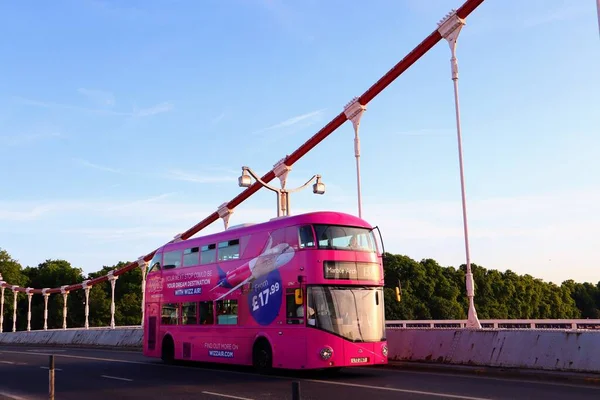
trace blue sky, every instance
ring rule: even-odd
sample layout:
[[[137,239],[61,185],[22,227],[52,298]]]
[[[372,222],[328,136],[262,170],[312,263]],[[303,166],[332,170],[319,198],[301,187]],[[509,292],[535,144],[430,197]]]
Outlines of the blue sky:
[[[24,265],[36,265],[48,258],[63,258],[87,272],[147,253],[198,222],[241,191],[236,181],[244,164],[262,174],[305,141],[340,112],[346,103],[369,87],[435,29],[437,21],[461,0],[371,1],[368,5],[334,1],[137,1],[63,0],[52,2],[4,2],[0,7],[0,46],[3,50],[0,85],[0,171],[3,187],[0,197],[0,245]],[[558,283],[566,279],[599,282],[597,240],[600,230],[600,134],[600,58],[596,8],[594,0],[486,1],[469,18],[459,37],[458,52],[464,155],[472,261],[488,268],[517,271]],[[387,251],[456,266],[465,262],[449,45],[442,41],[369,104],[361,124],[361,164],[364,218],[382,228]],[[328,209],[357,213],[352,124],[346,123],[293,167],[287,186],[297,186],[319,172],[328,188],[325,196],[314,196],[310,189],[292,196],[292,213]],[[263,189],[236,209],[230,223],[258,222],[276,215],[274,194]],[[220,220],[203,232],[221,231]]]

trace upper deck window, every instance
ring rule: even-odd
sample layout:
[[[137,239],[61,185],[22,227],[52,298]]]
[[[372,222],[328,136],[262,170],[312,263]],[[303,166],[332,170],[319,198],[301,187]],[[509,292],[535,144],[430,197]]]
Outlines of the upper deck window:
[[[239,243],[239,239],[234,239],[236,240],[231,240],[218,243],[218,261],[225,261],[230,260],[239,259],[240,254]]]
[[[206,264],[213,263],[216,261],[216,244],[208,244],[210,245],[205,245],[201,247],[201,259],[200,263],[202,264]]]
[[[184,267],[197,265],[199,261],[199,247],[192,247],[194,248],[189,248],[184,250],[183,257],[183,265]]]
[[[182,250],[177,250],[173,251],[167,252],[164,253],[163,262],[163,268],[166,269],[177,268],[181,267],[182,254]]]
[[[375,238],[371,230],[365,228],[345,226],[335,225],[324,225],[320,224],[314,226],[317,238],[318,249],[342,250],[376,252]]]
[[[155,254],[150,262],[149,266],[150,266],[148,273],[152,272],[156,272],[161,270],[161,267],[162,253],[159,252],[155,253]]]
[[[299,240],[300,248],[314,247],[315,245],[315,240],[313,231],[312,226],[308,225],[306,226],[302,226],[298,228]]]

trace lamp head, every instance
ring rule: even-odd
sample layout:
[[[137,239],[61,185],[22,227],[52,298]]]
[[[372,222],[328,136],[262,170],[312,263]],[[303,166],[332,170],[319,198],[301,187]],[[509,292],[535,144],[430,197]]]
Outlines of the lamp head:
[[[325,193],[325,184],[321,182],[321,178],[318,174],[317,176],[317,180],[315,184],[313,184],[313,193],[321,195]]]
[[[252,183],[252,179],[245,168],[243,166],[242,170],[242,174],[238,179],[238,185],[241,187],[250,187]]]

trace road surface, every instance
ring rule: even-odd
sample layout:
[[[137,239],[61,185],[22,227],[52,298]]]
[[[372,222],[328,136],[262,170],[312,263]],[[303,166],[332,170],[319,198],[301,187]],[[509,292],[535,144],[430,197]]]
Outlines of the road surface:
[[[487,399],[600,399],[600,386],[514,379],[445,373],[411,371],[389,368],[361,368],[344,371],[338,375],[330,377],[317,373],[282,373],[271,376],[256,375],[250,368],[219,366],[203,364],[165,365],[159,360],[146,358],[138,352],[111,351],[107,350],[0,346],[0,399],[48,399],[48,366],[49,354],[55,354],[55,387],[57,400],[154,399],[259,400],[292,399],[292,381],[299,381],[302,400],[346,400],[357,399],[364,400],[413,399],[417,400],[450,399],[480,400]]]

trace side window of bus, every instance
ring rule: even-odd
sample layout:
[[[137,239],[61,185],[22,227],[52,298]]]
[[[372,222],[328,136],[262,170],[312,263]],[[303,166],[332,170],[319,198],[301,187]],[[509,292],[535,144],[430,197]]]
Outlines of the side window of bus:
[[[164,303],[162,306],[162,312],[161,323],[164,325],[177,325],[179,320],[179,305],[176,303]]]
[[[150,267],[148,273],[161,271],[161,267],[162,253],[155,253],[155,254],[150,263]]]
[[[200,318],[199,323],[203,325],[210,325],[214,324],[213,307],[213,302],[211,301],[204,301],[199,303],[199,312]]]
[[[287,324],[302,324],[304,319],[304,307],[303,303],[302,292],[300,288],[287,288],[286,291],[286,318]]]
[[[221,300],[216,303],[217,320],[217,324],[222,325],[236,325],[238,317],[238,304],[237,300]]]
[[[201,259],[200,263],[203,264],[207,264],[214,263],[216,260],[216,244],[208,244],[210,245],[205,245],[201,247]]]
[[[307,226],[303,226],[298,229],[299,238],[300,242],[300,248],[314,247],[315,245],[314,232],[313,234],[312,226],[308,225]]]
[[[182,251],[183,250],[174,250],[176,251],[166,252],[164,253],[163,262],[163,269],[168,269],[177,268],[181,267]]]
[[[234,239],[236,240],[232,240],[224,242],[220,242],[218,245],[218,261],[225,261],[230,260],[239,259],[240,253],[239,239]]]
[[[187,302],[182,304],[182,325],[193,325],[197,324],[197,308],[195,302]]]
[[[198,265],[199,261],[199,247],[192,247],[194,248],[189,248],[184,250],[183,257],[183,267]]]

